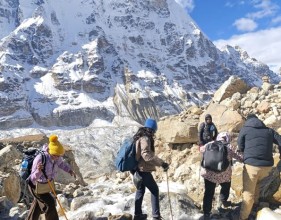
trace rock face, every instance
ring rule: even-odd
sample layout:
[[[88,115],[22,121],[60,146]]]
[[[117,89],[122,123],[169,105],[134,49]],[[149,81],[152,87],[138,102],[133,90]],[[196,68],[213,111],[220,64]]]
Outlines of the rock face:
[[[193,106],[177,115],[161,118],[156,135],[156,154],[171,165],[167,174],[160,168],[153,174],[160,188],[161,212],[166,219],[170,217],[169,203],[166,185],[166,180],[173,186],[169,194],[175,219],[187,219],[191,215],[196,215],[199,211],[195,204],[200,205],[203,199],[204,185],[203,179],[199,175],[200,169],[201,155],[198,151],[197,138],[197,126],[207,112],[212,114],[219,131],[231,131],[233,139],[232,144],[236,146],[235,140],[244,121],[243,115],[253,111],[261,118],[267,119],[273,116],[278,118],[280,106],[279,97],[281,93],[280,85],[271,85],[273,89],[265,91],[261,88],[256,87],[250,88],[242,93],[233,89],[231,96],[218,102],[213,101],[204,107]],[[100,148],[99,160],[95,158],[96,166],[90,166],[85,155],[91,151],[83,152],[79,137],[86,141],[87,134],[84,129],[80,134],[76,129],[72,149],[79,143],[76,157],[82,166],[78,167],[89,173],[83,172],[83,177],[87,176],[86,180],[94,184],[90,186],[83,186],[72,183],[74,179],[58,179],[57,189],[60,200],[67,212],[71,213],[70,219],[90,219],[95,218],[99,219],[121,218],[122,214],[118,215],[110,215],[106,208],[115,205],[124,213],[128,212],[133,213],[134,200],[133,195],[135,190],[129,173],[116,173],[113,166],[114,154],[108,150],[111,146],[105,151]],[[47,139],[45,135],[31,136],[12,139],[6,139],[1,145],[0,155],[9,158],[6,162],[10,168],[18,168],[19,163],[17,150],[22,150],[23,147],[42,145]],[[0,172],[0,189],[2,189],[0,197],[0,206],[5,208],[5,213],[14,206],[13,202],[18,198],[17,183],[17,178],[6,166],[1,164],[0,168],[5,170],[4,174]],[[262,194],[265,200],[271,202],[280,202],[280,169],[279,154],[274,153],[276,167],[262,185]],[[230,201],[237,203],[241,201],[243,164],[234,161]],[[257,111],[253,102],[258,106],[264,99],[271,104],[268,111]],[[122,136],[132,128],[125,131],[117,130],[105,137],[110,145],[109,139],[116,134]],[[150,194],[145,194],[144,205],[150,214]],[[73,161],[72,151],[67,151],[65,159]],[[227,86],[221,85],[221,97],[227,97],[222,90]],[[235,100],[239,107],[235,109],[231,108]],[[14,208],[14,212],[19,214],[23,212]],[[214,210],[218,204],[215,200],[213,206]],[[79,169],[74,163],[74,170]],[[22,147],[14,147],[21,143]],[[91,136],[96,133],[89,132]],[[229,89],[225,91],[229,95]],[[224,219],[228,218],[225,213]],[[93,205],[86,206],[92,202]],[[116,199],[121,197],[126,199]]]
[[[198,123],[198,119],[188,118],[184,121],[180,121],[180,119],[175,117],[169,117],[159,121],[158,125],[159,129],[159,132],[157,132],[157,137],[160,141],[164,142],[175,143],[196,143],[198,138],[197,139],[198,129],[197,130]]]
[[[204,35],[182,8],[172,0],[119,1],[109,0],[82,1],[70,0],[66,6],[57,0],[43,1],[26,0],[24,4],[17,0],[3,0],[0,4],[0,73],[1,106],[0,111],[0,129],[40,125],[44,127],[59,126],[87,126],[97,119],[113,122],[115,116],[127,116],[141,124],[148,116],[156,118],[178,113],[192,104],[203,103],[211,99],[210,94],[232,75],[238,76],[250,85],[262,85],[261,76],[266,75],[271,82],[277,82],[280,78],[265,65],[249,57],[247,53],[240,48],[227,46],[223,51],[218,50]]]

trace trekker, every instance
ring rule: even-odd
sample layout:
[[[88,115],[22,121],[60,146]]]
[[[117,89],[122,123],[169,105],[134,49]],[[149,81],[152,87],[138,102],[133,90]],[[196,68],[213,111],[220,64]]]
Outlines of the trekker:
[[[62,157],[65,151],[63,147],[59,141],[57,135],[51,135],[49,138],[49,144],[43,145],[43,152],[45,155],[45,167],[43,164],[43,156],[40,154],[37,155],[34,160],[32,166],[32,170],[29,179],[29,189],[34,197],[34,199],[32,203],[26,220],[38,220],[41,213],[45,213],[45,220],[59,220],[58,213],[57,213],[55,200],[51,194],[52,190],[51,190],[45,177],[43,173],[44,172],[53,187],[53,182],[57,173],[58,167],[76,178],[76,175],[69,165],[64,161]]]
[[[266,127],[264,123],[254,114],[248,114],[244,127],[240,131],[238,138],[238,145],[241,152],[244,152],[243,182],[243,196],[239,219],[243,220],[248,219],[254,204],[254,207],[258,207],[260,187],[260,183],[262,179],[269,175],[269,171],[270,172],[274,163],[273,158],[273,143],[277,144],[279,148],[279,152],[281,153],[281,136],[277,132],[270,128]]]
[[[225,170],[220,172],[214,171],[204,168],[203,167],[201,171],[201,175],[204,179],[205,187],[203,202],[203,209],[204,215],[202,220],[209,220],[210,218],[212,207],[212,202],[215,192],[216,184],[220,184],[221,188],[219,197],[220,201],[220,205],[223,209],[231,205],[231,203],[228,199],[231,185],[232,167],[231,169],[232,162],[232,158],[234,158],[241,162],[242,162],[242,155],[236,151],[232,145],[230,144],[231,140],[231,135],[227,132],[222,132],[218,134],[216,141],[221,142],[227,146],[227,158],[229,162],[228,166]],[[213,140],[200,148],[200,152],[204,152],[206,148],[214,142]]]
[[[135,141],[137,138],[136,145],[136,158],[138,162],[138,166],[137,171],[142,178],[142,182],[138,188],[135,195],[135,203],[134,220],[142,220],[147,219],[147,214],[142,214],[142,204],[145,192],[145,187],[151,192],[151,196],[152,214],[154,220],[158,220],[162,219],[160,214],[159,195],[159,189],[157,184],[155,181],[151,172],[156,170],[155,166],[162,166],[165,172],[169,169],[169,164],[165,162],[161,159],[156,156],[155,154],[154,139],[154,135],[157,129],[157,124],[154,119],[148,118],[145,123],[144,127],[141,127],[134,136]]]
[[[205,122],[202,122],[200,125],[198,135],[199,142],[199,146],[202,146],[209,142],[216,140],[218,133],[217,129],[215,125],[212,121],[212,117],[210,114],[206,114],[205,118]]]

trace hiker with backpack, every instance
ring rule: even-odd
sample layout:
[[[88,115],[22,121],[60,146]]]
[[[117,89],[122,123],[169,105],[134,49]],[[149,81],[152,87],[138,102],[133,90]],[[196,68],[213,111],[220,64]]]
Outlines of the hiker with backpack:
[[[265,125],[256,115],[252,113],[248,115],[244,125],[239,133],[238,140],[237,140],[239,149],[244,152],[243,183],[243,189],[241,209],[239,215],[239,220],[243,220],[248,219],[252,209],[254,209],[258,207],[259,198],[260,194],[260,183],[264,178],[268,176],[271,170],[274,163],[273,156],[273,143],[278,145],[280,156],[281,154],[281,136],[274,130],[265,126]]]
[[[212,117],[210,114],[206,114],[205,117],[205,122],[202,122],[199,127],[198,137],[199,141],[199,146],[202,146],[209,142],[216,140],[218,133],[217,129],[215,125],[212,121]]]
[[[154,136],[157,129],[157,124],[154,119],[148,118],[145,123],[144,127],[141,127],[134,136],[134,138],[136,141],[136,158],[138,162],[137,169],[132,173],[137,172],[141,178],[141,182],[138,187],[136,192],[135,199],[135,203],[134,220],[142,220],[147,219],[147,214],[142,214],[142,204],[145,192],[145,187],[151,192],[151,196],[152,214],[154,220],[158,220],[162,219],[160,214],[159,195],[159,190],[158,186],[153,177],[151,172],[156,170],[155,166],[160,166],[166,171],[168,170],[169,164],[165,162],[161,159],[155,155]]]
[[[241,162],[242,162],[242,154],[235,151],[234,147],[230,144],[231,140],[231,135],[227,132],[222,132],[218,134],[218,135],[216,140],[208,143],[200,148],[200,150],[203,154],[201,175],[204,179],[205,187],[203,202],[203,208],[204,216],[200,219],[205,220],[209,220],[211,215],[212,206],[212,202],[215,192],[216,184],[220,184],[221,188],[219,197],[220,201],[220,206],[223,208],[230,206],[232,204],[228,200],[230,189],[231,184],[232,168],[231,169],[232,158],[234,158]]]
[[[39,220],[40,214],[45,213],[45,220],[59,220],[58,213],[57,213],[55,200],[51,194],[54,189],[54,180],[57,174],[58,169],[61,169],[68,173],[76,178],[76,175],[68,163],[65,162],[62,157],[65,152],[64,148],[58,140],[58,136],[52,134],[49,138],[49,144],[43,146],[43,154],[39,153],[33,160],[32,169],[30,176],[28,177],[29,189],[34,197],[34,199],[31,205],[27,219],[28,220]]]

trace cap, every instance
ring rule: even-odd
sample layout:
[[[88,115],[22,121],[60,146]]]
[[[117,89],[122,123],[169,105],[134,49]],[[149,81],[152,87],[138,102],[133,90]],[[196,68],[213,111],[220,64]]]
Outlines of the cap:
[[[157,129],[157,122],[153,119],[150,118],[146,119],[146,121],[144,127],[149,128],[155,131],[156,133]]]

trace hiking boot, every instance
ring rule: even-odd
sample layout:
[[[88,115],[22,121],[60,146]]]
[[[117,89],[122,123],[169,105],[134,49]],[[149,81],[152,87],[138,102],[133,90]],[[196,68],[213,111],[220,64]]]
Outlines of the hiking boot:
[[[225,208],[227,208],[231,206],[233,204],[229,201],[221,201],[221,203],[220,207]]]
[[[160,216],[156,217],[153,217],[153,220],[162,220],[164,219]]]
[[[147,214],[141,214],[139,215],[134,215],[134,216],[133,220],[146,220],[147,218]]]
[[[206,213],[202,215],[199,219],[200,220],[211,220],[211,213]]]
[[[232,210],[230,213],[229,219],[234,220],[241,220],[240,217],[240,209],[234,209],[236,210]]]

